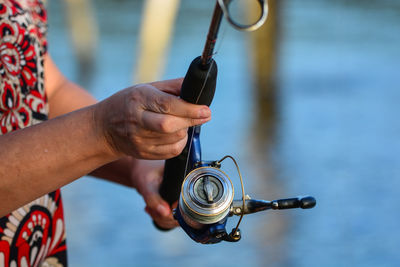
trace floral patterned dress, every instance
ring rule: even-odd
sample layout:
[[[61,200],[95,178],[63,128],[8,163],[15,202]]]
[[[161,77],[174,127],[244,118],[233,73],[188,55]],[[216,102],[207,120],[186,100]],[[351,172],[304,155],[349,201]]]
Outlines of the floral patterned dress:
[[[0,0],[0,134],[4,134],[45,121],[48,114],[47,100],[44,87],[44,74],[43,63],[47,48],[46,38],[47,26],[47,17],[45,8],[41,0]],[[66,249],[65,228],[60,190],[57,190],[34,201],[0,219],[0,267],[35,266],[55,266],[59,267],[66,266]]]

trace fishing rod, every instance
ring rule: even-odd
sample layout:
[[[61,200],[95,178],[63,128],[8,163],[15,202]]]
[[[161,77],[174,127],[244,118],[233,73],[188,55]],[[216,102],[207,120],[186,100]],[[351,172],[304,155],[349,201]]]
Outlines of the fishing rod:
[[[163,180],[160,186],[160,195],[171,205],[178,202],[178,206],[173,211],[174,217],[179,223],[182,228],[194,241],[205,244],[214,244],[222,241],[237,242],[242,238],[239,227],[244,215],[270,209],[276,210],[297,208],[308,209],[316,206],[316,200],[310,196],[275,200],[271,201],[261,200],[256,200],[245,194],[242,176],[236,160],[231,156],[226,156],[219,160],[209,161],[203,161],[201,155],[200,135],[201,125],[188,128],[188,141],[180,155],[166,161]],[[202,55],[197,57],[191,62],[182,84],[180,97],[190,103],[210,106],[214,96],[218,69],[216,63],[213,58],[214,50],[221,22],[224,15],[230,25],[239,30],[252,31],[260,27],[267,20],[268,9],[267,0],[256,0],[260,8],[260,15],[254,23],[244,24],[238,23],[231,17],[230,5],[233,0],[217,0],[212,17]],[[221,168],[222,162],[228,158],[232,160],[236,167],[240,178],[242,195],[242,199],[234,200],[234,187],[229,177]],[[226,229],[227,219],[235,215],[241,216],[235,228],[229,234]],[[160,227],[156,225],[161,230],[168,230]]]

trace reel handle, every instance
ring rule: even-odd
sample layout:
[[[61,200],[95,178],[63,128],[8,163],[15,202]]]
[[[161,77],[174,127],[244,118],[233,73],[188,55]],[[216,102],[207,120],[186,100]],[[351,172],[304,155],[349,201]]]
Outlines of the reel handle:
[[[312,208],[316,205],[316,201],[314,197],[308,196],[301,198],[296,198],[280,199],[272,201],[271,202],[271,208],[280,210],[285,209],[290,209],[297,208],[308,209]]]

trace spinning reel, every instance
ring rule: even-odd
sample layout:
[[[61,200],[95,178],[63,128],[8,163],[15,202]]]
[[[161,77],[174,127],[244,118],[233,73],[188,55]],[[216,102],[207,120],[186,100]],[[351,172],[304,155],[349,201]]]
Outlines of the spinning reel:
[[[226,156],[220,160],[216,161],[205,162],[198,158],[201,154],[199,150],[200,146],[193,146],[189,158],[194,161],[193,169],[185,178],[182,184],[178,205],[174,211],[174,215],[183,229],[194,241],[205,244],[211,244],[218,243],[222,241],[235,242],[241,240],[241,233],[239,227],[241,221],[244,215],[270,209],[276,210],[297,208],[308,209],[316,206],[316,200],[312,197],[293,198],[270,201],[252,199],[247,195],[245,195],[242,176],[236,160],[230,156]],[[234,200],[234,189],[233,184],[229,177],[221,168],[222,162],[229,157],[236,166],[240,178],[242,191],[242,200]],[[227,219],[234,215],[241,216],[235,228],[234,227],[229,234],[226,229]],[[196,126],[197,130],[194,134],[192,139],[195,143],[199,143],[199,132],[200,126]]]
[[[172,204],[178,201],[178,206],[174,211],[174,216],[184,230],[194,241],[205,244],[211,244],[223,241],[235,242],[240,240],[241,236],[239,225],[244,215],[270,209],[313,208],[316,204],[316,200],[312,197],[293,198],[268,201],[252,199],[244,193],[243,180],[238,165],[233,157],[227,156],[217,161],[202,161],[200,141],[200,125],[188,129],[188,141],[182,153],[176,157],[166,161],[163,181],[160,188],[160,195],[168,202]],[[216,87],[217,65],[212,57],[220,24],[224,15],[230,24],[238,30],[254,30],[261,26],[267,18],[268,6],[266,0],[252,0],[257,2],[260,8],[260,15],[256,21],[248,24],[241,24],[232,19],[229,7],[232,0],[218,0],[216,3],[203,52],[201,56],[194,59],[189,68],[183,82],[180,97],[185,101],[196,104],[210,105],[212,101]],[[221,170],[221,164],[226,158],[230,158],[236,166],[241,181],[242,193],[242,200],[233,200],[234,194],[234,187],[228,175]],[[237,225],[229,234],[226,229],[227,219],[234,215],[241,216]]]

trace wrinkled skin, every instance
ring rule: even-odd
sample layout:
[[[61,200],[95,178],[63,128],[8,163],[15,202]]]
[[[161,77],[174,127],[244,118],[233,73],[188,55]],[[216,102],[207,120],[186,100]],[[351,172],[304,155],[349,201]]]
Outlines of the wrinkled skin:
[[[131,87],[121,91],[99,103],[95,113],[95,121],[99,123],[99,128],[103,133],[111,149],[116,153],[128,155],[141,159],[167,159],[179,155],[186,143],[187,139],[187,131],[188,127],[205,123],[211,119],[211,112],[207,106],[195,105],[186,102],[177,97],[182,80],[176,79],[161,82],[157,82],[149,84],[142,84]]]

